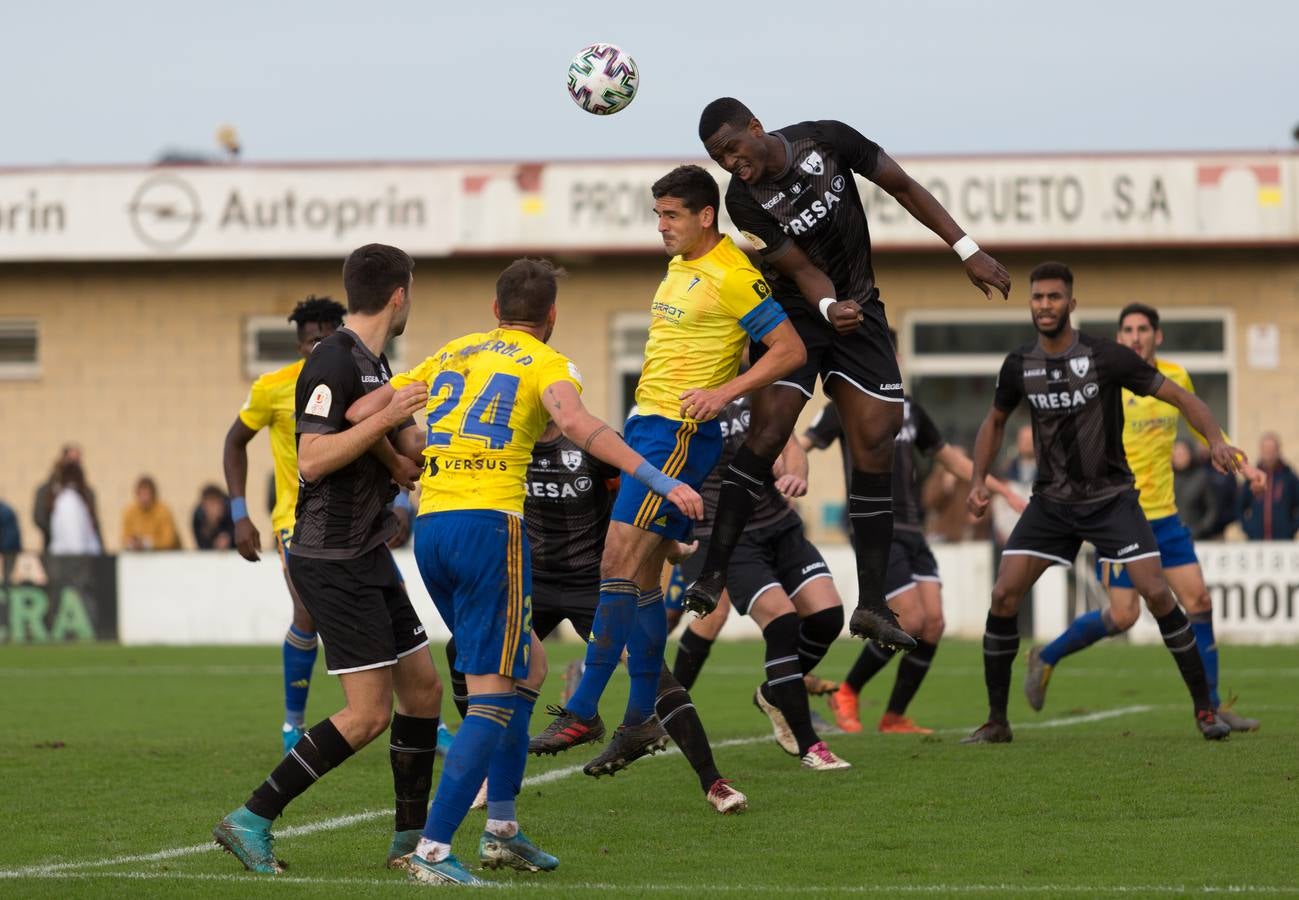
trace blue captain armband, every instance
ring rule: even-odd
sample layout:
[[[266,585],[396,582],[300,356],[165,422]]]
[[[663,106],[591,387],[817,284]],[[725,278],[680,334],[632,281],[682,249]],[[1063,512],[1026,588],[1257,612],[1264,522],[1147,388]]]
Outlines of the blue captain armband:
[[[677,487],[681,486],[683,482],[666,475],[648,462],[643,461],[632,476],[651,491],[664,497]]]
[[[774,298],[768,295],[755,307],[739,320],[739,324],[750,338],[755,341],[760,341],[773,329],[782,322],[787,320],[787,315],[784,310]]]

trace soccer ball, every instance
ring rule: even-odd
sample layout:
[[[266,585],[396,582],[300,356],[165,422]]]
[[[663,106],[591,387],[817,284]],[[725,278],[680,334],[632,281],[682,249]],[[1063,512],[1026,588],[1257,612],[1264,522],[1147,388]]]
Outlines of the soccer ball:
[[[609,115],[621,111],[631,103],[637,91],[639,76],[635,61],[620,48],[612,44],[596,43],[581,50],[571,61],[568,72],[568,90],[573,101],[586,112],[598,115]]]

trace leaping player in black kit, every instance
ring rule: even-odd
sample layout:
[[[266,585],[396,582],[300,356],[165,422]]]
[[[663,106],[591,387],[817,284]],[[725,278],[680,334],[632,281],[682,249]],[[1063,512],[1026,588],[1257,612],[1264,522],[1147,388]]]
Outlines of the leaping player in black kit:
[[[980,518],[987,510],[990,496],[984,480],[1002,444],[1007,417],[1024,399],[1029,402],[1038,472],[1030,503],[1007,541],[992,594],[983,645],[990,718],[963,743],[1008,743],[1013,739],[1006,711],[1013,662],[1019,647],[1017,612],[1023,598],[1049,565],[1072,565],[1083,539],[1094,543],[1101,561],[1124,564],[1133,584],[1145,600],[1193,698],[1197,725],[1204,738],[1215,741],[1227,737],[1231,728],[1216,717],[1204,669],[1188,619],[1164,578],[1157,541],[1141,507],[1123,446],[1124,414],[1122,388],[1172,404],[1207,439],[1215,469],[1234,474],[1246,456],[1225,442],[1221,428],[1203,401],[1173,382],[1131,350],[1110,340],[1075,332],[1069,320],[1076,306],[1071,270],[1061,263],[1042,263],[1030,275],[1030,309],[1039,340],[1008,354],[999,374],[993,406],[981,426],[975,444],[973,485],[967,501],[970,512]]]
[[[704,107],[698,134],[710,156],[733,176],[726,194],[727,209],[736,226],[762,255],[762,271],[808,349],[805,365],[753,396],[753,428],[724,475],[718,512],[702,573],[687,591],[685,606],[703,615],[713,611],[720,599],[731,554],[805,403],[811,398],[817,375],[843,416],[846,440],[856,463],[849,485],[849,510],[857,558],[859,597],[849,625],[852,634],[907,650],[917,645],[901,628],[884,599],[884,582],[892,536],[892,460],[895,436],[902,424],[903,387],[873,271],[869,229],[853,175],[858,173],[890,193],[909,213],[955,249],[974,285],[991,298],[994,291],[1008,297],[1010,278],[1005,268],[977,246],[933,196],[876,144],[840,121],[804,122],[768,133],[745,105],[732,98],[721,98]],[[755,362],[765,350],[755,344],[752,351]]]

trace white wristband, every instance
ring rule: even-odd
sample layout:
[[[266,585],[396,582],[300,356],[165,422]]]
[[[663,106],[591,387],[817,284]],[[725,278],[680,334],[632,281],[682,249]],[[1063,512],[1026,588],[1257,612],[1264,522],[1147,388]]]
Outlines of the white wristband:
[[[959,240],[952,245],[952,249],[956,252],[959,258],[964,261],[980,251],[980,249],[976,242],[968,235],[963,235]]]
[[[829,322],[829,307],[838,301],[834,298],[824,298],[820,300],[819,305],[821,313],[825,319]]]

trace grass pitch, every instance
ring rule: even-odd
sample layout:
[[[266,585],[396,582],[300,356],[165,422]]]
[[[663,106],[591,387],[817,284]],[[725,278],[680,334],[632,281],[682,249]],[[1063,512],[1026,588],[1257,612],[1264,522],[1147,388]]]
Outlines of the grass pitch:
[[[1034,715],[1019,695],[1020,657],[1011,709],[1017,737],[1010,746],[964,747],[957,740],[981,720],[985,708],[980,651],[975,644],[944,643],[911,712],[939,732],[928,739],[872,733],[893,679],[892,666],[866,687],[863,734],[828,736],[831,748],[855,765],[849,772],[809,773],[778,749],[749,698],[761,672],[761,648],[754,644],[719,644],[694,693],[722,769],[751,800],[749,813],[722,818],[708,807],[686,762],[677,753],[644,760],[613,779],[590,780],[576,769],[597,750],[588,747],[531,764],[519,811],[528,835],[562,859],[559,871],[548,875],[486,873],[512,896],[566,896],[589,890],[622,896],[926,894],[1060,896],[1119,894],[1151,897],[1204,891],[1299,894],[1299,671],[1294,648],[1223,648],[1223,686],[1241,695],[1240,710],[1264,719],[1263,731],[1211,745],[1200,738],[1174,665],[1163,648],[1107,644],[1065,661],[1053,679],[1046,711]],[[102,897],[107,893],[154,897],[412,896],[423,888],[382,867],[391,829],[391,786],[385,741],[377,741],[294,803],[277,825],[277,852],[292,865],[285,877],[253,876],[210,845],[210,828],[241,801],[277,762],[281,697],[277,648],[131,648],[83,646],[0,648],[0,804],[6,826],[0,840],[0,896]],[[307,719],[314,722],[340,705],[338,683],[318,668]],[[552,675],[541,704],[555,701],[563,664],[582,648],[550,644]],[[474,860],[484,814],[472,812],[455,845],[462,860]],[[861,644],[843,639],[819,672],[839,678]],[[615,725],[625,696],[625,676],[616,676],[602,711]]]

